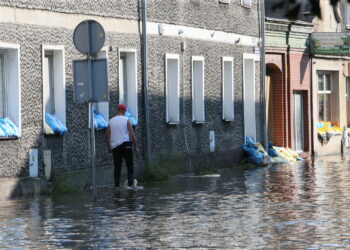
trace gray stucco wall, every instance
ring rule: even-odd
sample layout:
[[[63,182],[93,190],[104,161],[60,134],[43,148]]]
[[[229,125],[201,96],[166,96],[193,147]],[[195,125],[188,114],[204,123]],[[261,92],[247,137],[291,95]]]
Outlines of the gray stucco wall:
[[[149,73],[152,152],[155,158],[163,154],[188,154],[184,139],[186,134],[190,154],[194,156],[209,152],[209,131],[214,130],[216,134],[216,143],[218,151],[235,150],[243,143],[243,94],[242,89],[243,53],[252,53],[252,47],[245,47],[228,44],[186,39],[187,49],[181,52],[181,38],[157,36],[149,36],[148,67]],[[28,152],[30,148],[38,148],[40,161],[42,164],[42,152],[46,149],[52,149],[52,164],[55,171],[84,169],[90,167],[90,149],[88,123],[88,104],[73,104],[72,77],[72,59],[84,58],[73,47],[72,38],[73,30],[60,28],[8,23],[0,23],[0,42],[21,44],[21,93],[22,137],[16,140],[0,140],[0,177],[28,176]],[[237,6],[239,1],[234,1],[229,5],[222,5],[213,0],[209,1],[180,1],[182,6],[172,6],[175,1],[150,1],[149,14],[153,20],[184,25],[238,32],[257,36],[257,25],[256,1],[251,10]],[[41,60],[42,44],[57,45],[65,45],[66,79],[66,116],[69,133],[63,136],[44,136],[42,132],[42,64]],[[115,109],[119,99],[118,66],[118,48],[137,48],[139,123],[136,132],[141,153],[136,160],[140,163],[144,160],[145,148],[144,114],[142,88],[140,36],[135,34],[107,33],[106,44],[108,48],[110,97],[110,118],[116,114]],[[75,12],[111,16],[122,16],[126,18],[137,18],[137,1],[126,1],[114,8],[114,1],[104,1],[106,5],[100,6],[94,2],[86,1],[72,2],[64,1],[58,5],[58,1],[0,1],[0,5],[43,9],[66,12]],[[180,55],[180,73],[181,99],[180,113],[181,125],[170,126],[165,123],[164,69],[164,57],[166,53],[175,53]],[[205,56],[205,124],[197,125],[192,124],[191,79],[191,56]],[[221,85],[221,56],[234,56],[235,108],[235,122],[222,122]],[[112,156],[107,152],[103,131],[96,132],[97,166],[101,168],[112,166]],[[174,7],[180,9],[168,17],[162,13]],[[257,82],[259,82],[259,68],[257,62]],[[242,14],[249,10],[248,15],[243,18]],[[212,16],[204,18],[208,11]],[[40,165],[42,175],[44,165]],[[236,21],[235,12],[240,18]],[[221,21],[224,14],[226,21]],[[246,24],[241,25],[246,17]],[[161,3],[168,5],[166,9]],[[194,11],[199,10],[198,16]],[[116,12],[111,12],[116,7]]]
[[[148,7],[147,9],[149,21],[169,23],[230,32],[248,35],[258,36],[259,28],[259,22],[257,13],[259,0],[252,0],[252,8],[246,8],[241,6],[241,0],[231,0],[231,4],[223,4],[216,0],[148,0]],[[49,1],[43,0],[0,0],[0,6],[6,6],[44,10],[66,13],[85,14],[107,17],[114,17],[138,20],[140,16],[138,7],[142,4],[140,0],[98,0],[94,1],[86,0],[77,0],[71,1],[53,0]]]

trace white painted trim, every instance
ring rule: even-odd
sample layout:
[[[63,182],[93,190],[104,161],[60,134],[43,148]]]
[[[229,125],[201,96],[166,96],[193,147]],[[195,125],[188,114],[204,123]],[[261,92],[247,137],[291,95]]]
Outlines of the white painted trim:
[[[0,23],[13,23],[35,25],[39,26],[63,28],[74,30],[79,23],[87,19],[92,19],[98,21],[104,28],[105,32],[112,32],[132,34],[139,34],[141,31],[140,26],[141,22],[134,20],[118,18],[96,16],[71,13],[63,13],[44,10],[38,10],[21,8],[0,6]],[[195,39],[223,43],[235,44],[239,46],[258,46],[259,37],[248,36],[241,34],[219,31],[179,25],[153,22],[147,22],[147,31],[149,35],[158,35],[180,37],[190,39]],[[162,25],[162,33],[159,32],[159,25]],[[180,29],[183,32],[179,32]],[[239,43],[235,43],[239,40]]]
[[[191,69],[191,73],[192,91],[192,122],[194,122],[198,124],[203,123],[205,123],[205,90],[204,86],[205,80],[205,61],[203,56],[192,56],[191,65],[192,65]],[[193,73],[194,63],[196,61],[202,62],[202,92],[203,104],[202,108],[203,116],[203,120],[197,121],[195,119],[195,100],[194,85],[193,81],[194,77]]]
[[[244,0],[241,0],[241,6],[245,8],[251,9],[252,5],[252,0],[250,0],[250,5],[244,5]]]
[[[109,102],[96,102],[95,101],[94,106],[107,122],[109,121]],[[107,65],[108,63],[109,46],[105,46],[97,53],[95,58],[98,59],[106,58],[107,60]],[[88,123],[88,127],[90,130],[91,126],[91,115],[90,104],[89,106],[89,113],[88,118],[89,118]],[[105,56],[102,56],[101,53],[105,53]],[[109,85],[109,82],[108,83]]]
[[[247,53],[243,53],[243,60],[246,59],[254,59],[254,61],[260,61],[260,56],[259,54]]]
[[[252,54],[244,53],[243,56],[243,108],[244,114],[243,112],[244,130],[244,142],[246,142],[246,136],[247,134],[246,129],[245,110],[244,104],[245,100],[244,101],[246,91],[248,91],[245,88],[245,60],[254,60],[254,64],[255,63],[258,56],[256,54]],[[255,72],[255,67],[253,67],[254,86],[253,90],[254,104],[255,105],[256,98],[255,95],[256,95],[255,90],[256,85]],[[254,117],[255,129],[256,130],[256,109],[254,109],[255,111]],[[256,137],[256,131],[255,132],[255,137]]]
[[[138,76],[137,74],[138,70],[137,65],[138,67],[137,54],[137,49],[133,48],[118,48],[118,69],[119,75],[118,79],[119,85],[119,98],[118,102],[121,103],[121,97],[120,92],[123,92],[123,96],[124,94],[124,90],[125,89],[121,90],[121,87],[123,83],[121,85],[120,78],[120,54],[123,53],[133,53],[134,60],[135,64],[134,66],[135,86],[136,93],[134,98],[135,98],[136,103],[135,108],[132,115],[135,117],[136,121],[138,121]],[[124,103],[127,107],[128,109],[128,104]]]
[[[57,55],[53,54],[54,66],[56,62],[60,62],[60,65],[54,67],[54,87],[55,85],[54,96],[55,114],[59,117],[63,124],[66,125],[66,86],[65,63],[65,47],[62,45],[52,45],[42,44],[42,81],[44,81],[44,75],[43,64],[45,55],[45,51],[61,52],[61,59],[57,58]],[[43,116],[43,128],[45,121],[45,106],[43,103],[43,110],[42,108]],[[44,96],[44,87],[43,85],[42,96]],[[58,75],[56,69],[58,69],[59,73]],[[59,88],[56,87],[59,86]]]
[[[222,57],[222,118],[223,120],[228,122],[230,121],[234,121],[234,103],[233,104],[232,102],[233,108],[233,115],[232,119],[226,119],[224,110],[225,108],[225,94],[224,96],[225,90],[225,78],[224,63],[227,62],[231,62],[232,64],[232,97],[233,103],[234,101],[234,63],[234,58],[232,57]]]
[[[18,137],[21,137],[21,127],[22,129],[21,122],[21,71],[20,64],[21,66],[20,57],[21,52],[19,44],[14,44],[10,43],[0,42],[0,49],[10,50],[7,52],[6,69],[7,81],[13,81],[17,84],[15,86],[11,86],[11,89],[7,91],[15,91],[15,97],[18,100],[17,103],[8,108],[8,113],[11,118],[18,128]],[[14,98],[14,94],[12,93],[10,98]],[[11,51],[16,51],[14,56]],[[16,60],[10,60],[10,56],[11,57]],[[16,113],[16,117],[13,116],[14,113]],[[7,83],[7,87],[9,87],[8,82]],[[10,74],[10,70],[11,72],[13,74]]]
[[[177,80],[177,97],[179,101],[180,95],[180,71],[180,65],[179,54],[171,54],[167,53],[166,55],[165,53],[165,70],[164,74],[165,78],[165,87],[166,107],[166,123],[170,124],[175,125],[180,123],[180,102],[179,102],[177,118],[178,121],[170,121],[169,118],[169,113],[168,94],[168,84],[167,80],[168,64],[168,59],[173,59],[177,60],[178,73]]]
[[[20,45],[18,44],[14,44],[10,43],[0,42],[0,48],[5,49],[20,49]]]
[[[132,33],[139,33],[139,22],[135,20],[126,19],[110,17],[105,17],[93,15],[88,15],[72,13],[63,13],[46,10],[37,10],[25,8],[21,8],[0,6],[0,23],[13,23],[35,25],[49,27],[56,27],[65,28],[69,29],[74,30],[77,25],[81,22],[88,19],[92,19],[98,21],[104,28],[105,32]]]
[[[248,36],[240,34],[213,30],[204,29],[200,28],[184,26],[180,25],[167,24],[163,23],[147,22],[147,33],[151,35],[159,35],[159,25],[161,24],[163,28],[162,36],[167,36],[183,38],[192,39],[203,40],[221,43],[235,44],[241,46],[258,46],[259,37]],[[239,39],[239,43],[235,42]]]

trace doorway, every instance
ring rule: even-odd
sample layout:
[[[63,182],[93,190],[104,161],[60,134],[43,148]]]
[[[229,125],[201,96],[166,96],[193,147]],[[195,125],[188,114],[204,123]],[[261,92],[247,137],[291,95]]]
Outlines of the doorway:
[[[303,96],[303,92],[301,91],[296,91],[298,92],[294,92],[294,129],[295,151],[303,151],[304,149],[304,109]]]

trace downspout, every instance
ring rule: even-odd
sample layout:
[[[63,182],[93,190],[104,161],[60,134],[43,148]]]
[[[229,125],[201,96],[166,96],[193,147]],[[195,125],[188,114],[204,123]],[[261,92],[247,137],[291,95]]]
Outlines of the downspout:
[[[266,75],[265,56],[265,11],[264,0],[260,0],[260,26],[261,24],[260,33],[261,42],[260,47],[260,57],[261,79],[261,87],[262,99],[261,97],[262,103],[262,126],[263,144],[265,149],[268,149],[268,138],[267,134],[266,113],[266,98],[265,79]]]
[[[150,162],[152,157],[151,154],[151,143],[150,132],[149,111],[149,101],[148,96],[149,98],[148,87],[148,82],[147,61],[147,50],[148,52],[147,42],[147,0],[142,0],[142,55],[142,67],[143,77],[142,77],[144,92],[144,105],[145,119],[146,141],[146,165],[148,166],[149,162]]]

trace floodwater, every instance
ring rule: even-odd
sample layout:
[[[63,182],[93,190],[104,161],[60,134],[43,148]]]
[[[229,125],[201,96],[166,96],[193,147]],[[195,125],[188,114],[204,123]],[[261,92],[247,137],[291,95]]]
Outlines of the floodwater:
[[[210,248],[239,249],[329,249],[350,247],[350,163],[349,159],[336,156],[320,158],[313,162],[305,162],[289,166],[277,166],[244,171],[226,170],[220,176],[196,177],[177,177],[172,182],[135,191],[128,190],[116,192],[107,189],[99,190],[97,202],[92,199],[91,194],[56,196],[42,196],[38,198],[2,201],[0,205],[0,248],[29,249],[111,249],[115,248],[140,249]]]

